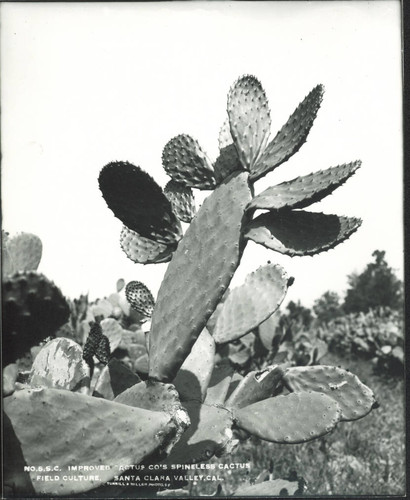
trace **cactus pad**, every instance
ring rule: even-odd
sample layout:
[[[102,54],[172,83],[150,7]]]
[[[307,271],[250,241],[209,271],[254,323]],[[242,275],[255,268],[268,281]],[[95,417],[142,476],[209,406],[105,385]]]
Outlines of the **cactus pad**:
[[[120,239],[120,244],[122,249],[130,260],[136,263],[145,264],[159,263],[168,262],[171,258],[176,246],[175,244],[166,245],[142,236],[124,226],[121,232]]]
[[[294,211],[285,209],[278,212],[271,212],[260,215],[251,221],[245,229],[245,237],[274,251],[291,256],[313,255],[333,248],[350,237],[352,233],[356,231],[361,224],[361,219],[303,211]]]
[[[221,182],[232,173],[238,170],[244,170],[238,156],[238,154],[231,135],[228,118],[224,123],[220,131],[219,138],[219,147],[220,153],[214,164],[215,176],[218,185]]]
[[[322,85],[318,85],[312,90],[300,104],[282,128],[268,145],[252,170],[250,176],[251,180],[255,181],[274,169],[287,160],[300,149],[306,140],[310,130],[317,115],[323,97],[324,89]]]
[[[207,391],[206,397],[204,402],[208,405],[220,405],[224,403],[234,371],[228,360],[225,359],[217,365],[215,365]]]
[[[189,226],[168,267],[159,291],[153,315],[150,336],[150,377],[163,381],[169,381],[173,379],[227,288],[238,265],[243,251],[243,246],[241,238],[244,208],[250,199],[250,191],[247,181],[247,172],[233,174],[218,186],[215,190],[204,202],[200,210]]]
[[[133,385],[116,397],[114,401],[122,404],[154,411],[174,412],[176,408],[180,408],[180,402],[177,390],[175,388],[172,384],[165,384],[149,380],[145,382],[143,381]]]
[[[285,208],[305,208],[313,203],[318,202],[344,183],[348,178],[352,176],[361,165],[361,161],[358,161],[315,172],[309,175],[301,177],[270,187],[258,195],[253,198],[247,209],[258,209],[277,210]]]
[[[274,344],[279,341],[282,336],[282,331],[279,329],[280,315],[279,313],[275,313],[259,325],[258,330],[258,335],[260,340],[262,344],[265,349],[270,350],[274,348]]]
[[[88,491],[112,479],[118,472],[117,464],[138,464],[152,453],[163,446],[176,430],[173,420],[168,414],[135,408],[105,400],[67,391],[54,389],[43,389],[39,390],[21,390],[4,399],[4,410],[14,432],[8,432],[4,446],[6,462],[9,453],[15,453],[16,446],[21,452],[21,461],[37,468],[49,464],[57,466],[61,469],[54,473],[60,479],[53,481],[36,480],[43,475],[38,472],[30,472],[30,479],[36,494],[55,497]],[[64,476],[74,475],[67,467],[80,464],[108,465],[108,471],[103,468],[93,473],[82,473],[86,479],[77,481],[63,480]],[[4,480],[5,484],[16,483],[16,479],[5,476]],[[19,473],[23,475],[23,467]]]
[[[252,171],[258,158],[265,148],[269,138],[271,121],[270,118],[270,111],[265,93],[259,81],[254,76],[246,75],[237,80],[229,92],[227,108],[232,137],[237,150],[240,161],[245,169]]]
[[[170,180],[164,188],[164,193],[171,203],[173,209],[178,218],[183,222],[188,223],[191,221],[196,212],[194,199],[192,189],[184,185],[173,180]]]
[[[213,456],[222,452],[231,446],[232,442],[232,431],[231,429],[233,422],[231,413],[225,409],[207,405],[192,401],[183,404],[188,413],[191,424],[176,444],[164,463],[169,464],[174,464],[197,463],[208,460]]]
[[[226,401],[225,406],[229,408],[240,408],[251,405],[251,404],[268,398],[272,395],[278,384],[282,379],[284,372],[280,366],[275,365],[258,372],[254,371],[247,374],[241,381],[237,387]]]
[[[205,327],[195,342],[190,353],[182,365],[173,382],[180,396],[182,401],[187,401],[194,400],[202,402],[204,401],[214,366],[215,348],[215,343],[212,337]]]
[[[108,400],[112,400],[122,393],[127,389],[140,382],[140,378],[133,372],[117,359],[113,358],[109,362],[101,371],[95,385],[94,389],[93,396],[103,398]]]
[[[113,318],[107,318],[102,320],[100,324],[102,331],[103,335],[108,338],[111,352],[115,351],[121,343],[123,334],[123,330],[119,322]]]
[[[126,297],[132,308],[141,314],[146,317],[151,317],[153,310],[155,302],[153,297],[149,289],[142,283],[138,281],[130,281],[126,286],[125,293]]]
[[[215,177],[211,162],[196,140],[184,133],[173,138],[165,145],[162,156],[162,160],[164,168],[168,175],[175,181],[188,187],[192,187],[200,189],[213,189],[215,186]]]
[[[29,382],[32,387],[38,386],[77,391],[90,387],[90,378],[89,367],[82,357],[83,352],[79,344],[67,338],[58,338],[50,341],[43,346],[35,358],[30,373]]]
[[[127,162],[111,162],[100,171],[99,182],[100,189],[107,204],[117,218],[121,220],[127,228],[137,233],[141,236],[167,245],[174,244],[180,239],[182,232],[180,223],[173,211],[171,204],[162,191],[160,187],[149,174],[137,167]]]
[[[3,352],[3,362],[5,366],[21,357],[25,352],[45,338],[54,335],[58,328],[67,322],[70,314],[69,306],[59,289],[43,275],[33,271],[19,272],[4,279],[2,292],[3,312],[2,340]]]
[[[8,238],[6,245],[7,250],[13,263],[13,267],[15,271],[36,271],[41,260],[42,254],[42,243],[40,238],[33,234],[23,232]]]
[[[310,390],[324,393],[336,401],[339,405],[341,409],[341,419],[347,421],[355,420],[363,417],[371,411],[375,402],[375,398],[373,392],[364,384],[359,380],[357,376],[340,368],[332,366],[311,366],[309,367],[296,367],[287,369],[283,380],[286,386],[292,391],[301,391]]]
[[[234,415],[238,427],[265,440],[283,444],[300,443],[315,439],[330,432],[340,420],[341,412],[339,405],[335,400],[324,394],[316,392],[296,392],[286,395],[282,395],[266,399],[240,409],[235,410]]]
[[[218,314],[213,334],[216,343],[222,343],[234,340],[248,333],[273,314],[280,305],[286,295],[288,279],[285,271],[281,266],[269,264],[261,267],[254,272],[248,275],[243,285],[231,290]]]

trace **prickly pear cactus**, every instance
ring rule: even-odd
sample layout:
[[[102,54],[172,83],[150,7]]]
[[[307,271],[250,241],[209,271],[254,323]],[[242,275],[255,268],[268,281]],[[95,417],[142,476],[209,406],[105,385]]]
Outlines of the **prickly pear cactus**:
[[[92,322],[82,355],[68,359],[64,388],[17,387],[5,401],[9,439],[8,452],[20,452],[19,463],[39,464],[47,449],[49,460],[64,472],[71,463],[138,464],[147,459],[163,465],[193,463],[234,451],[238,443],[234,432],[284,444],[305,442],[330,433],[340,421],[361,418],[375,406],[374,394],[356,378],[343,370],[298,371],[276,364],[240,377],[217,355],[218,346],[239,338],[245,345],[253,330],[271,318],[281,303],[292,281],[281,267],[269,264],[258,269],[247,278],[244,284],[231,290],[229,286],[249,239],[287,255],[311,255],[332,248],[349,237],[359,224],[359,220],[298,210],[322,199],[347,180],[359,166],[359,162],[343,165],[275,186],[255,196],[253,183],[296,153],[305,141],[318,111],[323,92],[322,86],[316,87],[299,106],[276,136],[270,141],[271,118],[267,98],[260,81],[247,75],[238,79],[229,92],[227,106],[228,119],[219,136],[220,155],[214,163],[191,136],[183,134],[171,139],[164,148],[162,160],[172,184],[163,191],[149,174],[127,162],[111,162],[103,168],[99,177],[99,187],[108,206],[124,225],[120,245],[133,262],[145,264],[170,261],[156,299],[139,283],[126,285],[125,294],[132,307],[152,320],[150,332],[119,330],[115,324],[111,340],[121,335],[119,350],[127,338],[136,338],[133,368],[125,368],[113,355],[99,319]],[[6,469],[6,482],[16,493],[64,495],[88,491],[97,495],[96,488],[114,476],[111,468],[98,479],[71,484],[38,482],[36,476]],[[84,359],[93,369],[95,357],[107,367],[95,372],[87,394],[73,393],[70,374],[79,373]],[[299,489],[288,481],[270,481],[242,492],[266,492],[271,485],[278,491],[294,492]],[[192,189],[212,190],[195,215],[192,209]],[[23,293],[24,286],[13,282],[6,287],[7,293]],[[55,380],[54,371],[41,363],[41,372],[47,380]],[[179,220],[190,223],[184,235]],[[255,211],[260,209],[269,211],[254,218]],[[51,357],[59,356],[59,350],[53,349]],[[122,302],[116,297],[111,309]],[[35,447],[40,435],[42,447]]]

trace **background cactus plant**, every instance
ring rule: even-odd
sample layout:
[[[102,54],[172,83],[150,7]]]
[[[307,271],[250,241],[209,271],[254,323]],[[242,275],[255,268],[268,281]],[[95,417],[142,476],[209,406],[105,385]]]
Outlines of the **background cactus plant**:
[[[128,284],[124,292],[132,306],[147,317],[152,313],[148,342],[143,338],[146,351],[131,369],[121,368],[111,356],[109,336],[104,334],[102,317],[111,315],[112,303],[98,303],[92,310],[95,317],[83,350],[83,357],[92,367],[94,355],[107,367],[94,374],[93,395],[73,393],[70,385],[58,389],[37,387],[36,376],[5,399],[5,412],[23,458],[35,466],[42,460],[41,450],[34,450],[40,427],[27,425],[32,420],[46,424],[42,443],[52,461],[65,471],[70,463],[106,463],[111,467],[96,480],[92,479],[74,485],[61,482],[45,485],[30,474],[27,478],[13,470],[6,479],[16,493],[22,493],[27,484],[37,493],[57,496],[88,491],[98,496],[98,487],[116,476],[115,465],[119,463],[135,465],[154,457],[161,464],[195,463],[234,449],[237,443],[234,431],[255,435],[264,440],[285,444],[306,442],[328,433],[342,420],[362,418],[376,404],[373,392],[348,372],[323,366],[320,371],[293,371],[277,364],[235,379],[233,372],[222,363],[216,363],[216,345],[244,337],[274,314],[284,297],[291,281],[281,267],[269,264],[252,273],[243,285],[230,291],[217,311],[217,306],[225,295],[249,238],[288,255],[312,255],[333,247],[348,238],[359,225],[359,220],[295,210],[321,199],[343,183],[360,165],[356,162],[300,178],[256,196],[254,182],[286,160],[301,147],[317,114],[323,91],[321,86],[316,87],[299,106],[277,136],[270,143],[270,110],[261,84],[255,77],[247,75],[238,79],[229,92],[227,109],[231,139],[221,140],[220,159],[213,164],[196,140],[185,134],[170,140],[164,148],[163,165],[172,180],[188,188],[213,189],[193,218],[184,235],[178,217],[180,207],[169,199],[148,173],[127,162],[111,162],[102,169],[99,178],[100,189],[109,207],[124,225],[120,243],[130,258],[141,263],[170,261],[156,300],[140,285]],[[55,436],[75,437],[79,432],[87,433],[87,440],[68,450],[67,442]],[[138,380],[135,367],[143,356],[148,362],[146,380]],[[262,207],[270,211],[254,218],[254,212]],[[254,294],[263,294],[263,302],[251,300]],[[81,364],[83,360],[73,356],[73,363]],[[209,321],[212,335],[205,328]]]

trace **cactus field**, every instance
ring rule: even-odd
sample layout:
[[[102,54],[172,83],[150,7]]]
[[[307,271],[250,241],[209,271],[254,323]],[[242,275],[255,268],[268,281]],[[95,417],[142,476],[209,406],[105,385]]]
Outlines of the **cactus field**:
[[[135,276],[119,279],[110,292],[93,301],[86,295],[72,299],[38,269],[42,259],[42,239],[32,233],[2,234],[4,489],[4,498],[133,498],[177,496],[287,496],[399,494],[404,492],[403,323],[400,313],[385,309],[339,316],[326,323],[306,327],[286,319],[281,313],[296,278],[274,260],[278,253],[296,259],[311,257],[349,243],[362,224],[361,219],[309,209],[346,184],[362,165],[356,157],[259,190],[257,182],[296,155],[308,139],[326,92],[322,84],[308,90],[279,131],[272,130],[271,109],[260,79],[248,74],[239,77],[227,91],[226,118],[220,130],[218,156],[212,159],[195,137],[182,133],[166,141],[162,151],[162,166],[169,179],[163,189],[148,169],[122,159],[103,164],[94,185],[106,204],[106,218],[116,217],[122,224],[121,234],[113,234],[126,258],[135,263]],[[270,260],[257,263],[240,285],[231,284],[249,242],[270,249]],[[139,267],[167,264],[157,296],[138,278]],[[212,471],[212,480],[188,479],[187,472],[202,470]],[[147,480],[144,470],[153,471]]]

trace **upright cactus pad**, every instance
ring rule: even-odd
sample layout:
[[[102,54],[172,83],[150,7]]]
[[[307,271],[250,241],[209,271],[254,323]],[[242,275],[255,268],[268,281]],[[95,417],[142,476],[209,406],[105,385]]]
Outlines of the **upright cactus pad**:
[[[271,121],[270,118],[270,111],[265,93],[259,81],[254,76],[246,75],[237,80],[229,92],[227,108],[229,118],[231,134],[238,153],[241,164],[248,170],[252,171],[258,158],[265,148],[269,138]]]
[[[331,398],[324,394],[316,392],[295,392],[290,394],[278,396],[264,400],[234,411],[234,416],[238,426],[242,429],[265,440],[278,443],[300,443],[315,439],[330,432],[341,419],[341,411],[339,405]]]
[[[127,389],[140,382],[140,378],[133,372],[117,359],[112,358],[108,363],[101,371],[96,382],[94,389],[93,396],[103,398],[107,400],[113,400]]]
[[[171,259],[172,254],[176,247],[176,243],[167,245],[151,239],[142,237],[137,233],[124,226],[121,232],[120,239],[120,244],[122,249],[130,260],[136,263],[145,264],[160,263],[167,262]]]
[[[188,223],[191,221],[196,212],[194,199],[192,189],[178,182],[172,180],[167,183],[164,189],[164,193],[171,203],[173,209],[178,218],[183,222]]]
[[[7,433],[5,447],[5,462],[9,461],[7,455],[16,449],[21,450],[21,460],[38,470],[29,473],[30,481],[37,495],[57,496],[70,495],[87,491],[113,479],[118,473],[118,464],[138,464],[152,453],[166,444],[176,431],[176,425],[169,414],[136,408],[64,390],[50,389],[20,390],[3,400],[6,417],[11,428]],[[82,481],[63,480],[64,476],[74,475],[68,467],[81,464],[107,465],[94,473],[83,473],[84,477]],[[47,481],[38,469],[48,464],[60,467],[53,475],[58,476],[58,480]],[[15,486],[18,477],[3,477],[4,485]],[[18,474],[24,475],[22,467]]]
[[[155,302],[153,297],[149,289],[142,283],[138,281],[130,281],[126,286],[125,293],[126,297],[132,308],[141,314],[146,317],[151,317],[154,307]]]
[[[127,162],[111,162],[100,171],[99,182],[100,189],[107,204],[117,218],[121,220],[126,227],[144,237],[167,245],[174,244],[180,239],[182,232],[180,223],[173,211],[171,204],[153,178],[141,169]]]
[[[162,381],[171,381],[189,353],[196,339],[204,327],[219,301],[226,290],[239,263],[244,247],[241,239],[244,213],[244,209],[251,197],[246,171],[234,174],[218,186],[215,190],[204,202],[199,212],[190,225],[168,267],[159,291],[152,319],[150,338],[150,377]]]
[[[348,238],[357,230],[361,223],[360,219],[320,213],[284,209],[278,212],[269,212],[258,216],[249,223],[245,230],[245,237],[274,251],[291,256],[299,256],[312,255],[331,249]]]
[[[251,331],[275,312],[282,302],[286,294],[287,288],[288,278],[285,271],[281,266],[269,264],[260,268],[247,276],[245,283],[243,285],[231,290],[218,313],[213,333],[215,342],[220,343],[228,342],[234,340],[243,336]]]
[[[3,306],[3,333],[2,337],[3,353],[3,361],[5,365],[16,360],[32,347],[47,337],[54,335],[58,328],[68,321],[70,311],[69,306],[59,289],[43,275],[31,270],[30,272],[19,272],[4,279],[2,296]]]
[[[268,145],[259,159],[256,165],[252,168],[250,176],[251,180],[255,181],[287,160],[300,149],[306,140],[321,104],[324,91],[323,85],[318,85],[307,95],[274,138]]]
[[[215,186],[215,176],[211,162],[196,140],[185,134],[181,134],[168,142],[164,148],[162,158],[164,169],[173,180],[188,187],[192,187],[200,189],[213,189]]]
[[[207,391],[205,400],[205,404],[210,405],[221,405],[225,402],[226,396],[228,392],[230,383],[232,379],[234,371],[231,365],[228,360],[224,360],[214,367],[209,384]]]
[[[363,417],[369,413],[373,407],[375,400],[373,392],[364,384],[359,380],[357,376],[340,368],[332,366],[311,366],[309,367],[296,367],[287,369],[283,380],[287,387],[293,391],[304,391],[309,390],[324,393],[336,401],[339,405],[341,409],[341,419],[346,421],[355,420]]]
[[[13,263],[14,271],[36,271],[41,260],[42,254],[42,243],[40,238],[33,234],[23,232],[8,238],[5,246],[7,251],[8,252]]]
[[[349,163],[323,170],[270,187],[258,195],[253,198],[247,209],[256,209],[279,210],[285,208],[299,209],[304,208],[312,204],[321,200],[345,182],[348,178],[352,176],[361,165],[360,161]]]
[[[214,340],[205,327],[195,342],[190,353],[182,365],[173,382],[180,396],[182,401],[196,400],[202,402],[204,401],[213,370],[214,366],[215,350],[215,344]]]
[[[220,131],[219,138],[219,147],[220,153],[214,164],[215,175],[217,184],[221,182],[232,173],[238,170],[244,170],[244,168],[240,162],[236,148],[233,142],[232,136],[230,131],[229,120],[227,119],[224,123]]]

